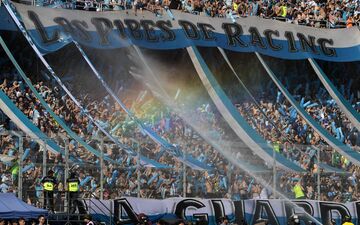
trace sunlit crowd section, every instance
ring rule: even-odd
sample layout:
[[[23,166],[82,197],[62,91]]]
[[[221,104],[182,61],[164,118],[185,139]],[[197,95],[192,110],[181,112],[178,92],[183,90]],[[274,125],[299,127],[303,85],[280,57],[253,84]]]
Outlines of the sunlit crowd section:
[[[212,0],[136,0],[113,0],[97,1],[93,0],[81,1],[71,1],[67,0],[62,2],[50,1],[38,1],[36,5],[56,5],[60,7],[72,9],[97,11],[122,10],[133,10],[140,13],[144,10],[153,12],[159,17],[166,15],[168,10],[179,10],[184,12],[202,16],[227,18],[230,19],[237,19],[252,16],[256,16],[267,19],[272,19],[294,24],[320,28],[349,28],[353,26],[359,26],[360,18],[360,5],[358,0],[344,0],[340,1],[330,0],[305,0],[301,1],[293,0],[229,0],[222,1]]]

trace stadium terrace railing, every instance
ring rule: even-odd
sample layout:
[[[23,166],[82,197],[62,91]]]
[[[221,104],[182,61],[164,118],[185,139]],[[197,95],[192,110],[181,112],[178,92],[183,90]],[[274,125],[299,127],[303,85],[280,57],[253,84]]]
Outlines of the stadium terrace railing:
[[[99,167],[98,163],[85,163],[81,165],[69,161],[64,161],[47,150],[45,146],[39,146],[38,154],[29,149],[30,144],[34,139],[15,131],[1,131],[0,136],[19,142],[17,149],[13,149],[13,156],[9,156],[10,153],[0,155],[2,173],[9,176],[9,191],[17,194],[19,198],[38,207],[44,207],[43,202],[43,192],[41,182],[42,177],[46,176],[48,170],[53,169],[58,180],[58,184],[55,193],[56,207],[55,211],[66,212],[67,210],[68,201],[65,188],[67,175],[72,171],[77,172],[81,179],[80,186],[80,193],[82,198],[94,198],[105,199],[123,196],[126,196],[161,199],[171,197],[191,197],[214,198],[221,198],[225,197],[232,198],[235,196],[230,194],[238,194],[225,189],[213,190],[213,192],[208,192],[200,187],[201,193],[197,193],[194,191],[188,192],[189,185],[194,187],[194,182],[182,179],[182,168],[164,169],[151,169],[157,173],[178,174],[180,179],[173,181],[180,184],[174,192],[168,191],[165,186],[157,188],[152,185],[154,173],[148,177],[142,177],[150,168],[145,168],[137,164],[136,168],[130,168],[125,165],[122,167],[111,165],[106,165],[123,173],[131,170],[134,177],[133,181],[135,186],[131,189],[115,181],[110,186],[108,181],[112,179],[112,175],[105,171],[105,167]],[[282,171],[276,171],[277,176],[269,175],[275,171],[267,171],[260,175],[268,178],[276,177],[277,188],[279,188],[281,176],[287,174]],[[333,173],[336,174],[342,173],[341,170],[335,171],[331,171],[331,166],[319,166],[324,169],[319,170],[318,186],[320,187],[320,179],[323,174]],[[63,137],[53,137],[59,140],[59,146],[65,148],[66,141],[60,141]],[[230,176],[227,176],[228,186],[231,186],[234,182]],[[212,182],[211,177],[204,171],[207,182]],[[37,158],[36,162],[32,161],[32,156]],[[191,173],[186,173],[185,177],[189,177]],[[182,181],[186,182],[185,185],[181,185]],[[187,192],[183,192],[184,188],[185,186]],[[317,172],[312,175],[317,177]],[[26,142],[25,146],[20,143]],[[104,176],[105,172],[109,175]],[[104,185],[99,185],[103,182]]]

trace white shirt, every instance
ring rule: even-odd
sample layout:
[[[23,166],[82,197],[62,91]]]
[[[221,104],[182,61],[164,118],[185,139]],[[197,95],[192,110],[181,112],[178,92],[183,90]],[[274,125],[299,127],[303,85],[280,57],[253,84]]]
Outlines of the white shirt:
[[[269,194],[267,189],[265,187],[261,190],[260,195],[260,199],[268,199],[269,198]]]
[[[33,123],[36,125],[38,125],[38,120],[40,116],[40,113],[35,109],[34,108],[33,115]]]

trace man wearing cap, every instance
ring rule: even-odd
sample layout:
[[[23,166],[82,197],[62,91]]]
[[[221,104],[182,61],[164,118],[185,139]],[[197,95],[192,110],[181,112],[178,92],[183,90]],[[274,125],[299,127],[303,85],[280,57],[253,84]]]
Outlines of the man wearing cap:
[[[54,212],[54,190],[57,183],[56,179],[54,177],[54,172],[53,170],[49,170],[48,173],[48,175],[43,178],[41,182],[43,184],[44,196],[44,208],[47,208],[53,212]]]

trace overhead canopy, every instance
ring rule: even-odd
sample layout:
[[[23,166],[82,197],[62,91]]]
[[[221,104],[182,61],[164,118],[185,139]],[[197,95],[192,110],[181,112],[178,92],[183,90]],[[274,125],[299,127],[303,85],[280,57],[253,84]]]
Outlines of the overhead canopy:
[[[40,209],[25,203],[19,199],[13,194],[7,193],[1,193],[0,196],[0,218],[7,219],[11,219],[16,218],[23,217],[26,219],[32,218],[36,218],[40,215],[45,215],[46,217],[48,213],[47,210]]]

